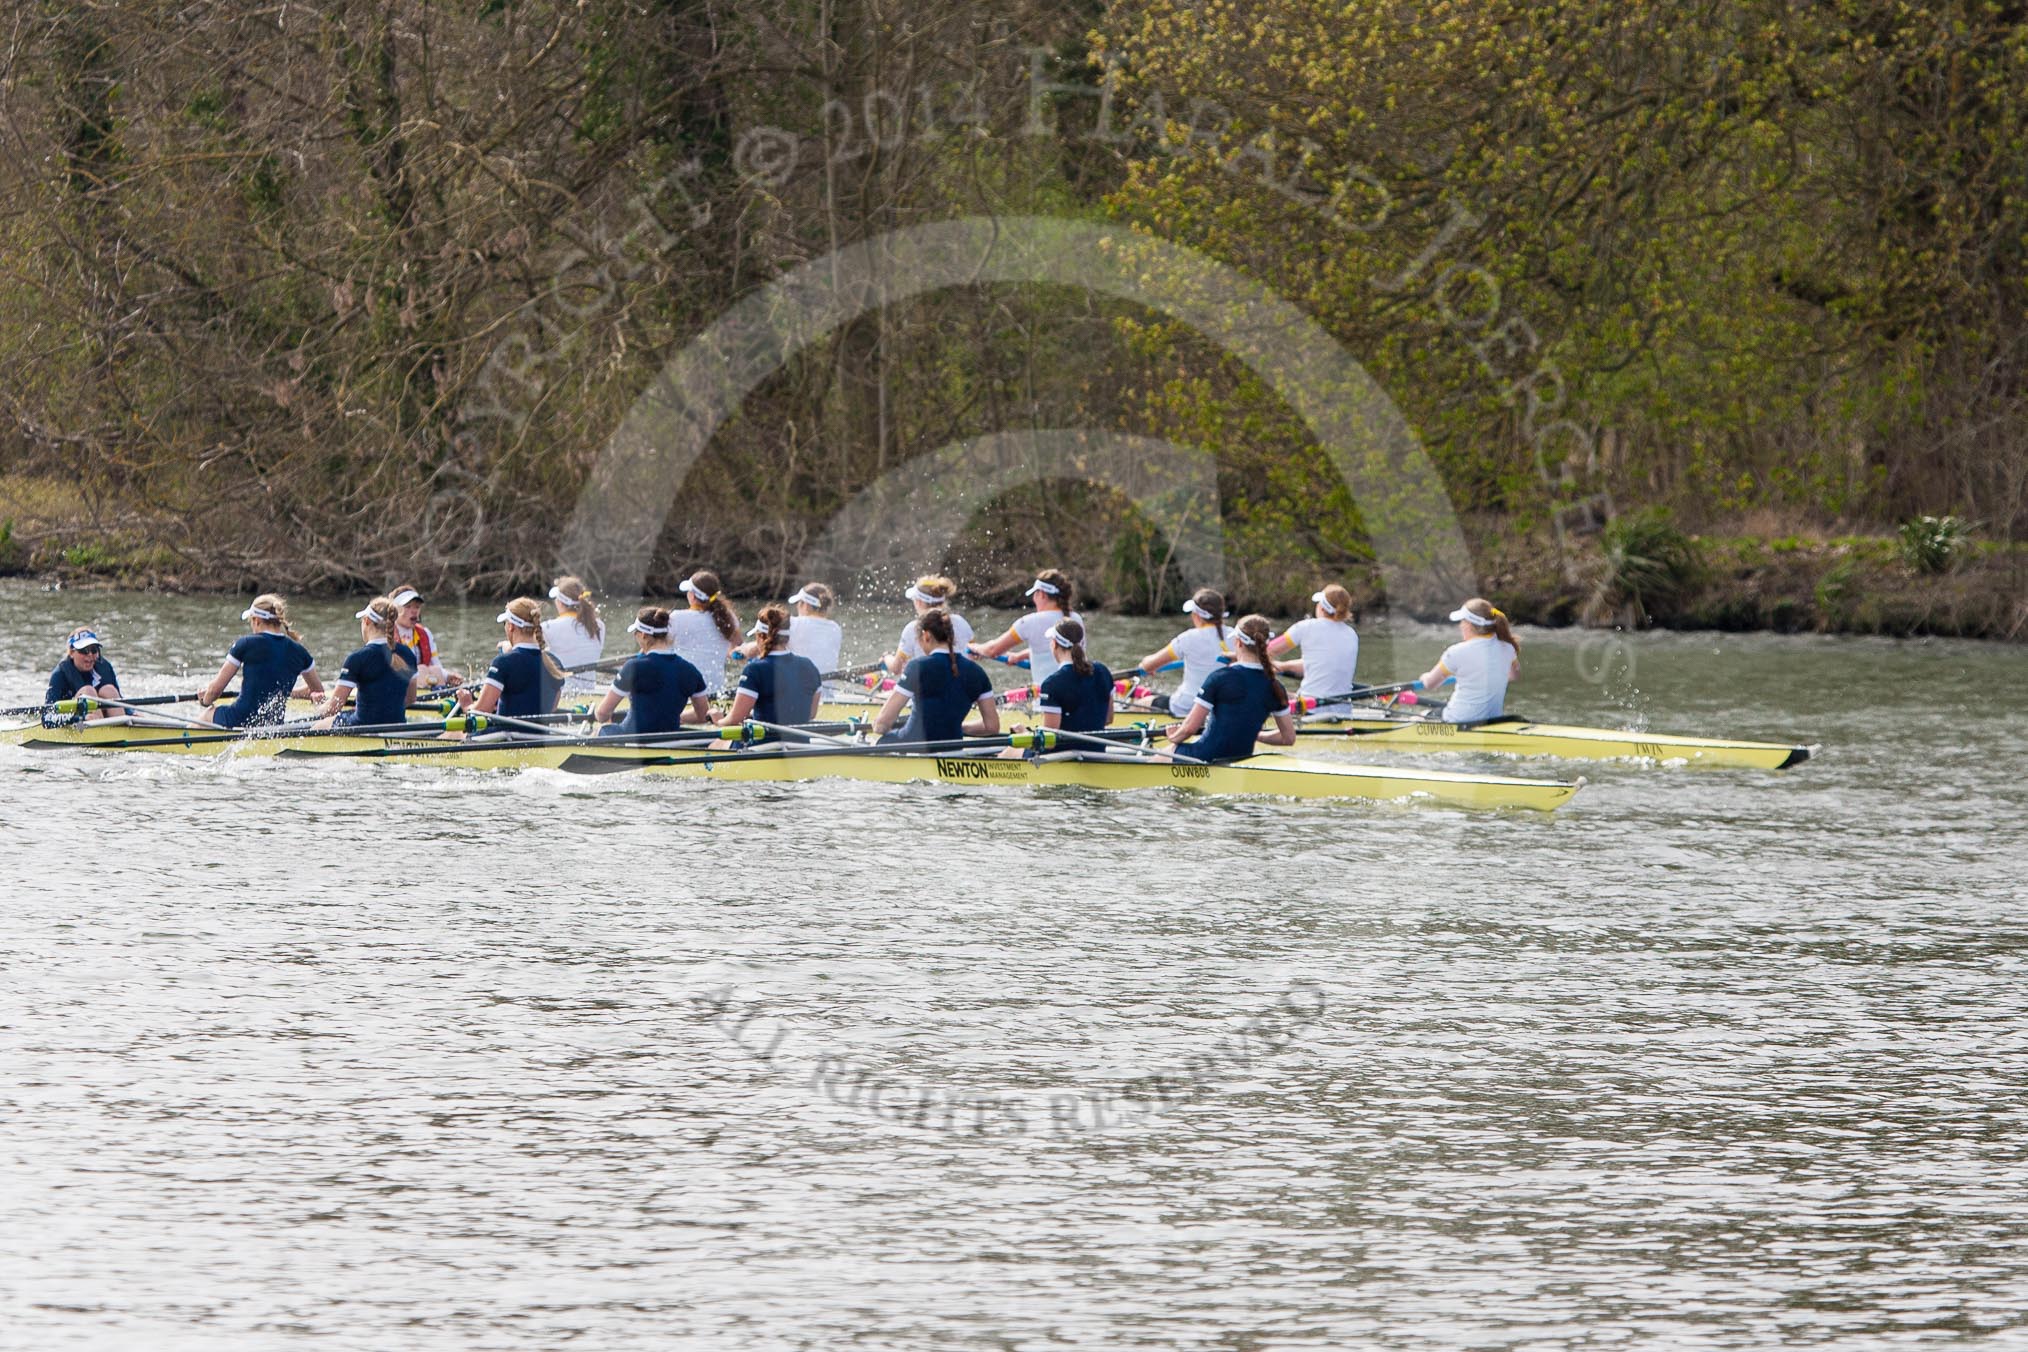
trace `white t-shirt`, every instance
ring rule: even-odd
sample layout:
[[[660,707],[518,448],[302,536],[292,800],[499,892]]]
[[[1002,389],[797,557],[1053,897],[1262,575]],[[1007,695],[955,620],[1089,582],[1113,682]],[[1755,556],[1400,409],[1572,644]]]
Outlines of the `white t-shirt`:
[[[1169,701],[1170,712],[1178,717],[1187,717],[1204,681],[1218,669],[1220,656],[1230,653],[1230,647],[1221,640],[1219,628],[1211,626],[1192,628],[1177,635],[1168,646],[1184,664],[1182,679]]]
[[[1012,627],[1022,642],[1028,647],[1030,667],[1030,683],[1038,687],[1062,665],[1055,659],[1048,632],[1062,617],[1082,622],[1082,616],[1074,612],[1066,617],[1055,611],[1031,611],[1015,621]]]
[[[906,659],[912,660],[923,655],[918,639],[917,622],[911,621],[902,632],[898,646]],[[962,653],[973,640],[973,629],[963,617],[954,613],[951,617],[957,650]]]
[[[544,622],[542,628],[547,648],[558,664],[566,668],[597,662],[602,654],[606,631],[604,620],[598,621],[598,637],[587,636],[575,618],[561,614]],[[596,688],[596,672],[588,670],[569,674],[562,688],[565,694],[588,692]]]
[[[1497,717],[1504,711],[1504,700],[1513,664],[1519,655],[1513,646],[1490,636],[1462,641],[1446,649],[1439,664],[1456,678],[1455,688],[1444,709],[1444,721],[1454,723],[1478,722]]]
[[[829,673],[841,669],[842,628],[837,622],[817,616],[803,616],[790,619],[789,651],[812,661],[821,673]]]
[[[685,609],[672,612],[670,619],[670,635],[674,651],[697,667],[705,682],[707,693],[719,693],[726,687],[726,666],[733,644],[722,636],[711,613],[707,611]]]
[[[1321,697],[1343,695],[1353,690],[1359,646],[1358,636],[1350,623],[1312,616],[1291,626],[1284,635],[1298,646],[1304,667],[1304,676],[1299,693],[1304,696]]]

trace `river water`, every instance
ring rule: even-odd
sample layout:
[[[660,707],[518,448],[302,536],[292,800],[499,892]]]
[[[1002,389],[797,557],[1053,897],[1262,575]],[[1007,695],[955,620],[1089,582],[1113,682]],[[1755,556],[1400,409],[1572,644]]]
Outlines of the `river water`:
[[[1810,763],[1780,774],[1455,756],[1425,763],[1590,779],[1558,814],[849,783],[742,785],[0,749],[8,895],[0,916],[0,1347],[146,1349],[1764,1347],[2028,1341],[2028,957],[2020,922],[2028,746],[2023,649],[1947,642],[1527,632],[1515,708],[1539,718],[1821,744]],[[15,590],[0,596],[0,702],[36,699],[70,622],[98,622],[129,694],[196,688],[238,629],[238,601]],[[1368,638],[1364,677],[1412,676],[1443,646],[1442,630],[1405,625]],[[349,646],[351,605],[304,606],[300,621],[327,671]],[[1097,655],[1130,660],[1162,642],[1166,622],[1103,620]],[[430,616],[456,653],[483,648],[491,606]],[[873,653],[901,615],[848,612],[848,657]]]

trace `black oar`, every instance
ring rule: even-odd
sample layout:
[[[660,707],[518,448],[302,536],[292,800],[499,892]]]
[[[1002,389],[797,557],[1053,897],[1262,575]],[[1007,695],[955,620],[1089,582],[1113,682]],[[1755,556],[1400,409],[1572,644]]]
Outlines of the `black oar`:
[[[191,702],[198,698],[198,693],[148,696],[122,701],[128,707],[149,707]],[[75,701],[57,701],[59,702],[18,706],[11,708],[0,709],[0,716],[23,716],[54,711],[65,712],[75,711],[62,707]],[[235,690],[229,690],[220,695],[221,700],[235,699],[239,693]]]
[[[1301,705],[1300,709],[1292,710],[1298,718],[1325,706],[1375,699],[1419,688],[1421,682],[1413,680],[1387,685],[1363,687],[1344,694],[1319,698],[1297,698],[1292,700],[1292,705]]]

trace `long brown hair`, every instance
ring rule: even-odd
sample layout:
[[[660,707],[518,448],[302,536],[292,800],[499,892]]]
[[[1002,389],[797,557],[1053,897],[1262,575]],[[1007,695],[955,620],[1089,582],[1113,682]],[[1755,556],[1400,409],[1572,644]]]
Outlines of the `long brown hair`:
[[[389,646],[391,667],[400,675],[412,674],[414,667],[395,650],[402,646],[398,634],[400,609],[388,596],[374,597],[367,603],[365,621],[384,636]]]
[[[1053,627],[1053,632],[1061,635],[1071,654],[1070,666],[1078,677],[1089,677],[1094,669],[1084,648],[1085,632],[1081,623],[1066,617],[1058,621]]]
[[[738,644],[742,636],[738,618],[730,603],[723,598],[720,579],[716,573],[708,570],[699,570],[691,575],[689,580],[694,590],[690,594],[693,607],[700,606],[709,611],[722,637],[729,643]]]
[[[301,635],[288,620],[287,605],[283,597],[278,594],[264,593],[254,598],[250,608],[268,612],[276,618],[273,622],[280,624],[286,636],[293,640],[301,642]]]
[[[1496,638],[1512,647],[1518,655],[1519,644],[1512,631],[1507,616],[1487,599],[1474,597],[1465,602],[1462,608],[1476,616],[1491,621],[1490,631]],[[1475,629],[1485,630],[1487,626],[1474,625]]]
[[[1226,603],[1222,593],[1206,586],[1197,590],[1189,600],[1199,609],[1208,613],[1222,643],[1225,637],[1224,617],[1226,612]]]
[[[554,679],[563,680],[568,674],[547,649],[546,639],[541,626],[541,602],[529,597],[520,597],[508,602],[504,609],[513,619],[517,627],[532,630],[545,669]]]
[[[1289,702],[1287,691],[1279,679],[1267,651],[1271,636],[1269,620],[1258,614],[1247,614],[1234,625],[1235,632],[1250,640],[1249,646],[1260,662],[1269,679],[1271,690],[1279,706],[1285,708]]]
[[[955,631],[950,612],[941,605],[924,612],[917,622],[920,635],[950,648],[949,656],[952,675],[956,676],[960,670],[955,649]]]
[[[762,606],[757,616],[757,621],[762,631],[762,654],[766,655],[787,648],[790,636],[790,617],[785,606],[778,603],[769,603]]]
[[[598,640],[602,637],[600,617],[590,589],[575,575],[565,575],[554,580],[552,589],[561,594],[560,599],[569,604],[565,607],[589,639]]]
[[[1049,596],[1050,601],[1066,615],[1074,611],[1075,591],[1074,584],[1066,574],[1054,568],[1040,570],[1035,576],[1036,581],[1047,583],[1056,589],[1055,593],[1041,592],[1036,593]]]

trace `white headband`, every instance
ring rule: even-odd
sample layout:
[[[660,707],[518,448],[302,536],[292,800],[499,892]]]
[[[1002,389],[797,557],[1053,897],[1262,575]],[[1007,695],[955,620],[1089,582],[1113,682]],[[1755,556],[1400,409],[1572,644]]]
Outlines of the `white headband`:
[[[657,627],[645,625],[637,619],[627,626],[627,632],[633,632],[652,636],[657,635],[666,635],[669,631],[667,627]]]
[[[1200,607],[1193,598],[1185,603],[1182,609],[1183,613],[1192,614],[1203,619],[1215,619],[1220,618]]]
[[[762,621],[757,619],[755,623],[746,633],[750,637],[766,633],[769,637],[773,637],[774,631]]]
[[[548,594],[550,599],[558,603],[561,608],[575,609],[581,602],[581,598],[572,598],[562,593],[559,588],[552,586]]]
[[[699,597],[708,601],[714,598],[718,593],[706,594],[696,582],[695,576],[682,582],[679,588],[684,593]]]
[[[371,619],[378,623],[384,623],[372,610],[370,606],[355,614],[355,619]]]
[[[265,621],[273,621],[278,618],[274,613],[256,606],[250,607],[242,613],[242,620],[248,620],[257,619]]]
[[[406,587],[399,593],[389,598],[398,606],[404,606],[413,601],[418,601],[422,599],[419,593]]]
[[[789,598],[787,604],[793,605],[798,604],[807,604],[821,608],[822,602],[806,590],[800,590]]]
[[[1053,596],[1061,595],[1059,587],[1039,578],[1024,592],[1024,595],[1033,595],[1037,590]]]
[[[1064,635],[1060,622],[1047,631],[1047,636],[1052,642],[1069,649],[1082,642],[1082,639],[1074,640]]]
[[[1453,621],[1467,621],[1477,627],[1490,629],[1496,627],[1497,621],[1497,616],[1481,616],[1462,607],[1452,613],[1449,618]]]
[[[1313,594],[1312,600],[1326,610],[1328,614],[1336,615],[1339,610],[1328,601],[1324,592],[1320,591]]]
[[[527,630],[534,630],[539,628],[539,622],[522,619],[508,611],[503,610],[496,618],[496,623],[509,623],[519,628]]]
[[[936,596],[922,591],[916,585],[911,584],[904,593],[905,599],[921,602],[930,605],[941,605],[946,603],[948,598]]]
[[[1232,632],[1232,636],[1236,641],[1249,647],[1257,647],[1258,645],[1242,630],[1235,628]]]

